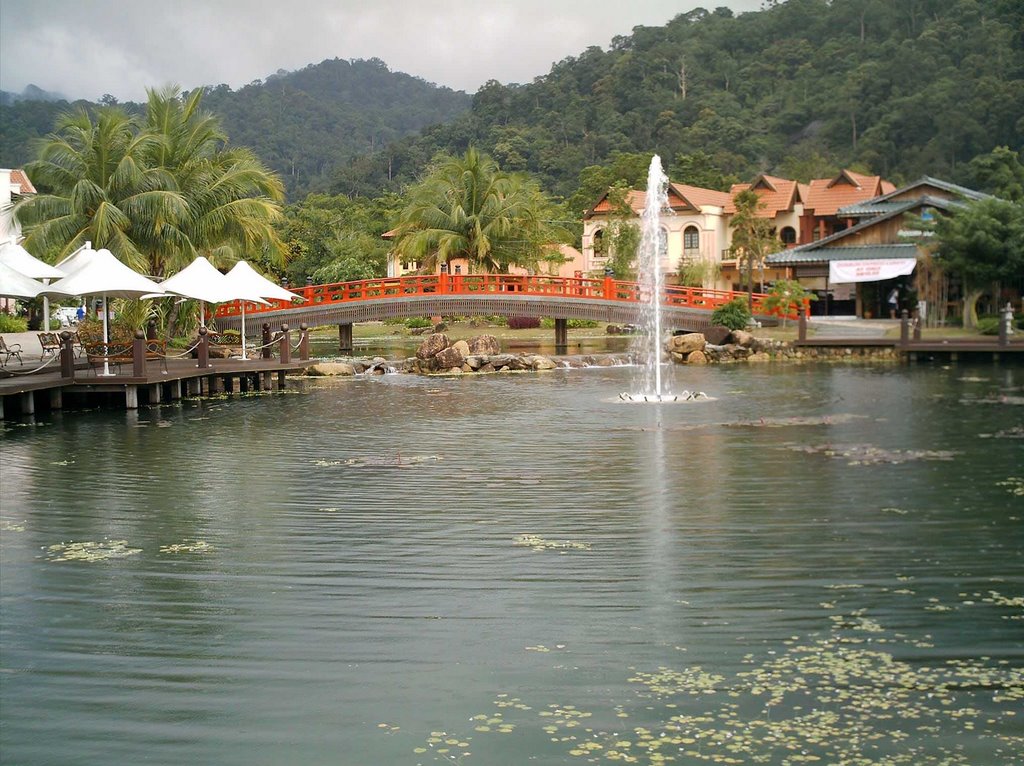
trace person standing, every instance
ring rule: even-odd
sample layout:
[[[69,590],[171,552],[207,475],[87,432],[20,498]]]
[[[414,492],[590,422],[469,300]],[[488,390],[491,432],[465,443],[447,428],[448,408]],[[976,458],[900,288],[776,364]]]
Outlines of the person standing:
[[[888,306],[889,308],[890,318],[894,319],[897,317],[897,313],[899,302],[899,292],[898,287],[894,286],[890,292],[887,299]]]

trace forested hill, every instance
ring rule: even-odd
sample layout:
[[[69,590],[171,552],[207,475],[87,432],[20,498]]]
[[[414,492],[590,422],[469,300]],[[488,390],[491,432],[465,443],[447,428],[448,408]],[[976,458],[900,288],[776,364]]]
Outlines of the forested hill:
[[[896,181],[913,179],[924,173],[954,180],[965,162],[1002,144],[1024,151],[1024,3],[1016,0],[791,0],[769,3],[767,9],[734,17],[729,9],[694,10],[661,27],[636,27],[631,35],[613,39],[610,49],[592,48],[556,64],[548,74],[520,87],[489,83],[474,96],[472,112],[456,122],[362,158],[334,181],[334,192],[372,194],[413,176],[437,149],[460,153],[470,142],[495,155],[505,169],[531,171],[552,192],[568,196],[579,186],[581,168],[608,162],[615,152],[657,152],[670,164],[673,181],[719,186],[766,171],[803,180],[824,176],[843,166],[879,173]]]
[[[226,85],[208,88],[203,100],[204,108],[220,116],[232,144],[247,145],[284,179],[291,199],[299,199],[312,190],[324,190],[340,168],[355,158],[437,123],[449,122],[470,109],[471,97],[463,92],[437,86],[410,75],[392,71],[379,59],[347,61],[333,58],[295,72],[282,71],[234,91]],[[28,100],[0,107],[0,167],[20,167],[32,158],[31,139],[49,134],[59,113],[81,106],[97,106],[88,102],[45,102]],[[139,105],[124,104],[131,111]]]

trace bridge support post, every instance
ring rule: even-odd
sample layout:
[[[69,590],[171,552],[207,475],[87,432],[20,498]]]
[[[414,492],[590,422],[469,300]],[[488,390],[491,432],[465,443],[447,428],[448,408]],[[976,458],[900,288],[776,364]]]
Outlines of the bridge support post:
[[[344,323],[338,325],[339,331],[339,351],[351,355],[354,349],[353,340],[353,327],[352,323]]]
[[[554,318],[555,328],[555,353],[558,355],[563,355],[567,353],[568,343],[568,320],[565,318]]]
[[[125,390],[125,405],[127,410],[134,410],[138,409],[138,387],[135,385],[126,385]]]
[[[900,347],[905,348],[909,345],[910,339],[910,325],[909,312],[904,308],[901,313],[900,336]]]
[[[800,310],[798,317],[798,341],[806,341],[807,337],[807,318],[804,312]]]

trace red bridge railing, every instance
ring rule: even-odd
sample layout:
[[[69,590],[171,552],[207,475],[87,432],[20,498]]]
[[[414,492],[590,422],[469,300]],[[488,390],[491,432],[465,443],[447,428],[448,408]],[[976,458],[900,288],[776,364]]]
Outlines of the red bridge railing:
[[[452,295],[538,296],[574,299],[594,299],[637,303],[645,300],[639,283],[612,279],[570,278],[500,274],[441,275],[433,274],[374,279],[291,288],[297,297],[305,300],[301,305],[277,300],[266,306],[246,303],[246,315],[256,315],[291,308],[321,307],[326,305],[414,297]],[[713,310],[737,297],[746,298],[748,293],[669,285],[664,288],[664,306]],[[241,302],[236,301],[219,305],[215,316],[228,317],[241,314]],[[779,313],[766,311],[763,306],[767,294],[753,293],[753,314]],[[797,318],[794,311],[788,317]]]

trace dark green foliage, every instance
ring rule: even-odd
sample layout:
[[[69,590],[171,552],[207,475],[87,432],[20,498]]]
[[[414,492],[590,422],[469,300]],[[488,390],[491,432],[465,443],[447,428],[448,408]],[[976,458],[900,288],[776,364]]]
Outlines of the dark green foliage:
[[[712,324],[725,326],[732,330],[738,330],[746,327],[751,317],[747,304],[747,300],[742,297],[737,297],[716,309],[712,314]]]
[[[411,329],[420,328],[432,327],[433,325],[429,318],[423,317],[411,317],[404,320],[404,324],[406,327]]]
[[[234,146],[248,146],[285,181],[289,199],[299,199],[312,191],[325,191],[333,175],[356,159],[433,124],[450,120],[470,107],[469,95],[439,87],[409,75],[390,71],[380,59],[346,61],[334,58],[296,72],[280,72],[234,91],[226,85],[206,88],[202,106],[218,115]],[[68,102],[21,101],[9,106],[0,106],[0,167],[20,167],[35,157],[29,142],[50,132],[58,114],[70,109]],[[142,105],[124,104],[126,111],[141,112]],[[378,195],[382,184],[368,191]]]

